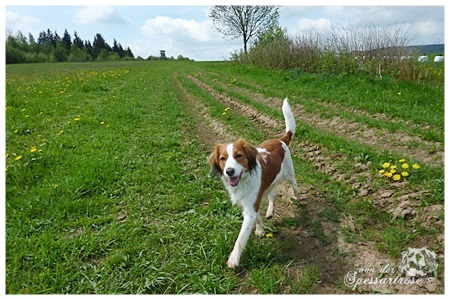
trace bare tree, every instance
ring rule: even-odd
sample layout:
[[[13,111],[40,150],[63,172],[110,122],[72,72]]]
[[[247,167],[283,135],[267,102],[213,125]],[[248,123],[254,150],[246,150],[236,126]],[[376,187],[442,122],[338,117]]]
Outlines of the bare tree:
[[[278,25],[279,13],[279,6],[218,6],[211,6],[209,17],[213,20],[213,25],[216,30],[226,36],[229,36],[233,39],[242,36],[244,47],[244,52],[247,53],[247,44],[250,38],[271,28]]]

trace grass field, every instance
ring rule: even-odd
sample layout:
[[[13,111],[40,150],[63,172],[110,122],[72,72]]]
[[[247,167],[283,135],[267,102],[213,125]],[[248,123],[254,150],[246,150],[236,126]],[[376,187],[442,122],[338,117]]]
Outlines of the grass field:
[[[433,81],[426,85],[416,85],[387,78],[368,78],[306,74],[244,67],[222,62],[147,62],[7,65],[6,73],[6,293],[13,294],[69,293],[74,294],[154,294],[209,293],[219,294],[256,293],[298,294],[307,293],[444,293],[444,83],[443,66],[434,67]],[[241,225],[241,209],[232,206],[220,180],[209,178],[208,156],[214,144],[244,137],[255,145],[265,139],[281,137],[284,128],[280,101],[288,96],[298,124],[291,150],[301,197],[293,199],[285,187],[279,188],[274,219],[265,222],[267,238],[251,236],[238,270],[227,269],[226,263]],[[439,267],[435,281],[420,285],[362,285],[354,290],[343,283],[347,272],[360,268],[373,268],[378,271],[387,264],[397,266],[403,250],[425,246],[437,253]],[[398,167],[389,178],[378,173],[387,162]]]

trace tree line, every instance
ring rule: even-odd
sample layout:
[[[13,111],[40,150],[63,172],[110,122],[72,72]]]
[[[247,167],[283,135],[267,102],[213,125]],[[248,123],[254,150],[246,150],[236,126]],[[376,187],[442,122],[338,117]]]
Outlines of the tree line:
[[[16,35],[8,34],[6,40],[6,64],[17,63],[61,62],[109,61],[128,60],[135,60],[134,55],[129,46],[125,49],[114,39],[112,47],[108,44],[100,33],[96,34],[92,43],[88,40],[83,41],[75,31],[73,37],[69,33],[66,28],[62,37],[58,35],[57,31],[53,32],[50,29],[40,32],[36,40],[30,32],[27,38],[20,30]]]

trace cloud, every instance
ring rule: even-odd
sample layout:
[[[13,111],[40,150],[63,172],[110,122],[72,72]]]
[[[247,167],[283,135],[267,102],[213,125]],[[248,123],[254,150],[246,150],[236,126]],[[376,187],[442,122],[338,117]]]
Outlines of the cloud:
[[[321,32],[328,29],[331,29],[332,25],[331,21],[328,19],[324,18],[320,18],[316,20],[313,20],[304,18],[299,20],[296,27],[298,31],[302,32],[307,31],[305,32],[312,31],[316,31]]]
[[[444,6],[380,6],[332,6],[288,7],[280,12],[284,27],[287,27],[289,33],[293,34],[315,32],[325,32],[327,28],[331,27],[335,30],[340,30],[344,28],[351,28],[361,30],[369,30],[374,27],[381,28],[400,28],[410,39],[412,44],[423,44],[440,42],[444,42]]]
[[[119,15],[114,7],[108,6],[86,6],[76,13],[73,19],[74,22],[83,25],[95,23],[102,23],[109,24],[118,23],[120,24],[129,23],[129,21]]]
[[[6,11],[6,30],[12,32],[10,33],[15,34],[20,30],[23,34],[27,34],[30,32],[34,34],[38,32],[34,29],[34,25],[40,23],[40,19],[28,16],[23,15],[13,12]]]
[[[140,27],[140,33],[148,39],[147,43],[153,55],[159,55],[159,50],[164,49],[168,56],[176,56],[180,54],[196,60],[207,60],[219,57],[228,58],[231,52],[240,48],[240,41],[225,41],[222,35],[213,29],[211,20],[198,21],[179,18],[174,18],[163,16],[159,16],[152,19],[146,20],[144,25]]]
[[[147,20],[141,28],[141,32],[148,37],[154,37],[160,35],[168,37],[175,40],[180,39],[187,41],[204,43],[213,41],[218,39],[218,35],[212,30],[212,23],[209,19],[201,22],[177,18],[175,19],[168,17],[164,17],[160,16],[153,19]]]

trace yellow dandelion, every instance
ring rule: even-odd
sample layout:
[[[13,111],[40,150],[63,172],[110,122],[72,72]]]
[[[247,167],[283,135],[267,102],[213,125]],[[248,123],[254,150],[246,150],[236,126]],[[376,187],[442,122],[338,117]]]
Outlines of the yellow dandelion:
[[[390,173],[394,174],[395,173],[398,171],[394,168],[391,168],[390,171]]]
[[[37,150],[36,146],[33,146],[30,151],[32,153],[36,152]]]
[[[413,167],[414,169],[418,169],[421,167],[417,164],[414,164]]]
[[[22,156],[20,155],[16,157],[15,160],[17,161],[22,159]]]
[[[396,181],[399,181],[401,179],[401,175],[399,174],[397,174],[393,176],[392,179]]]
[[[387,172],[383,175],[389,178],[390,178],[394,175],[392,173],[388,172]]]
[[[226,115],[226,112],[223,112],[222,115]]]
[[[382,170],[379,170],[379,174],[383,174],[382,175],[386,172],[384,169],[380,169]]]
[[[267,232],[266,237],[271,238],[273,237],[273,234],[272,233],[268,233]]]
[[[404,159],[400,159],[399,162],[402,163],[406,162],[406,160]]]
[[[103,121],[99,123],[102,125],[104,125],[104,121]]]
[[[382,167],[383,165],[383,168],[389,168],[390,167],[390,163],[383,163]]]
[[[76,117],[78,118],[74,118],[74,121],[79,121],[80,119],[80,117]]]
[[[110,127],[110,124],[109,124],[105,126],[108,127],[106,128]]]
[[[409,175],[409,173],[405,171],[404,171],[400,174],[404,177],[410,176]]]
[[[410,166],[406,163],[405,163],[403,164],[402,165],[402,169],[408,169],[409,167]]]

